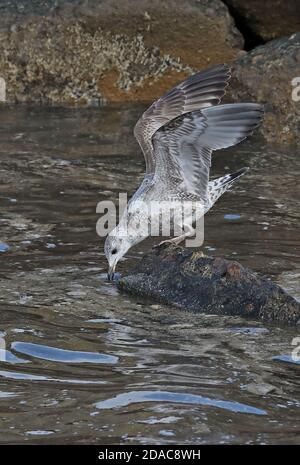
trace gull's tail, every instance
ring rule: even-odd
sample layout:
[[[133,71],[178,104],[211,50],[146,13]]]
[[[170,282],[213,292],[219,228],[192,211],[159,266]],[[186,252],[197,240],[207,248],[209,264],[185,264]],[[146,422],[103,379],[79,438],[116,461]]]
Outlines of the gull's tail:
[[[222,194],[231,188],[234,183],[238,178],[246,173],[246,172],[250,169],[246,167],[239,170],[234,173],[230,174],[224,176],[209,182],[208,186],[210,206],[212,206]]]

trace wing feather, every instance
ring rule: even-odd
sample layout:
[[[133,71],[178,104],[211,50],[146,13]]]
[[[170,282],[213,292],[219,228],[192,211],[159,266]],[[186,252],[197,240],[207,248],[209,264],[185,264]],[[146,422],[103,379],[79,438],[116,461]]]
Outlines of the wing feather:
[[[223,96],[230,77],[230,71],[227,65],[219,65],[208,70],[197,73],[189,77],[152,104],[144,113],[138,121],[135,127],[134,132],[136,138],[140,145],[145,157],[147,174],[153,173],[155,169],[155,154],[153,149],[152,138],[156,131],[175,118],[186,113],[218,104]]]
[[[258,104],[247,103],[245,104],[230,104],[211,107],[189,113],[175,119],[156,132],[153,138],[154,149],[157,156],[155,174],[156,181],[166,182],[166,176],[175,178],[180,189],[205,201],[207,200],[207,194],[212,151],[237,144],[251,134],[261,121],[264,109]]]

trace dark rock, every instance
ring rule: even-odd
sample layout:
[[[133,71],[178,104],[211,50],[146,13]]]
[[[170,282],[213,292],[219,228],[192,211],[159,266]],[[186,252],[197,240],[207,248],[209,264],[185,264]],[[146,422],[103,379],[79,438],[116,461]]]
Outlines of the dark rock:
[[[266,321],[285,322],[291,324],[296,324],[300,318],[300,304],[277,285],[268,279],[260,276],[237,262],[223,259],[203,256],[201,252],[181,247],[163,245],[153,249],[145,255],[128,276],[123,277],[118,284],[119,288],[129,293],[151,299],[163,303],[170,304],[197,313],[203,313],[225,315],[236,315],[260,319]]]
[[[300,15],[299,0],[272,0],[225,0],[224,2],[229,8],[231,13],[235,19],[241,31],[243,27],[259,39],[265,42],[277,38],[294,33],[300,30]]]
[[[300,129],[300,104],[293,96],[293,90],[300,98],[300,89],[297,91],[291,81],[300,75],[300,32],[291,36],[275,40],[242,55],[233,63],[231,84],[228,90],[227,98],[231,101],[251,101],[263,103],[265,108],[265,118],[261,127],[262,133],[268,142],[275,143],[281,143],[298,144],[296,136]],[[298,79],[298,89],[300,84]]]
[[[22,102],[93,105],[101,101],[152,100],[196,70],[222,62],[231,62],[243,47],[243,37],[236,28],[226,6],[219,0],[120,0],[106,0],[100,2],[96,0],[45,0],[41,2],[15,1],[1,1],[0,32],[1,47],[0,62],[0,74],[7,82],[7,102]]]

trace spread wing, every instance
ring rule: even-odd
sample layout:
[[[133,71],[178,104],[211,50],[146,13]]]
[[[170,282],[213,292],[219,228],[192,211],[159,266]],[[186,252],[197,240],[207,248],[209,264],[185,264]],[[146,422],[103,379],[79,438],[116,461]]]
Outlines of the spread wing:
[[[225,93],[225,89],[230,78],[230,72],[227,65],[218,65],[218,66],[191,76],[171,90],[155,102],[146,110],[138,121],[134,129],[134,134],[144,154],[147,174],[153,173],[155,169],[155,155],[152,143],[152,138],[155,132],[164,125],[173,119],[186,113],[218,104]]]
[[[153,141],[156,157],[155,182],[164,182],[171,177],[178,186],[178,189],[196,196],[205,202],[207,198],[207,193],[212,151],[235,145],[251,134],[262,118],[263,110],[262,105],[251,103],[243,104],[226,104],[203,109],[178,117],[157,131],[153,137]]]

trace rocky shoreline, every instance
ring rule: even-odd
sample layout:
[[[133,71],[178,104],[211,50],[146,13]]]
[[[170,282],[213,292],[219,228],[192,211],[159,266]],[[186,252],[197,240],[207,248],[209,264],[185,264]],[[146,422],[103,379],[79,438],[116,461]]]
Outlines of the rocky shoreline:
[[[46,104],[83,105],[93,105],[103,101],[151,101],[194,71],[224,61],[231,62],[243,47],[243,38],[236,28],[226,6],[219,0],[203,0],[199,2],[186,0],[167,0],[163,3],[156,0],[127,0],[120,2],[113,0],[98,2],[93,0],[72,2],[47,0],[35,9],[24,8],[22,13],[17,14],[18,9],[5,8],[0,24],[0,36],[3,52],[0,57],[0,72],[7,82],[7,102],[30,102]]]
[[[289,9],[281,0],[271,7],[269,2],[264,2],[265,15],[260,2],[242,2],[214,0],[167,0],[163,3],[156,0],[126,0],[119,2],[115,0],[95,1],[70,0],[18,1],[0,0],[0,38],[1,42],[0,73],[6,84],[6,102],[71,106],[97,106],[107,102],[141,101],[150,102],[191,73],[225,61],[233,68],[233,85],[227,99],[255,101],[265,104],[266,116],[261,132],[268,142],[295,144],[295,130],[299,129],[300,113],[299,104],[292,99],[292,80],[299,74],[300,54],[300,17],[295,0],[289,3]],[[254,48],[249,50],[249,36],[257,37]],[[282,22],[282,8],[286,13]]]

